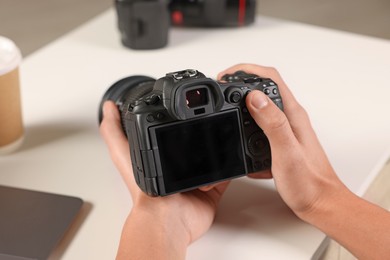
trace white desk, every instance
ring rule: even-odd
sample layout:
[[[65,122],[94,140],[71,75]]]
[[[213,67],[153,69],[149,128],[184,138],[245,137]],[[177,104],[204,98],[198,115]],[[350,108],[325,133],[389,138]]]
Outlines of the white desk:
[[[249,62],[277,67],[295,94],[308,111],[320,138],[335,168],[343,181],[356,193],[362,194],[379,167],[387,158],[386,150],[390,145],[390,122],[388,114],[390,110],[390,42],[296,23],[259,17],[255,25],[239,29],[172,29],[168,48],[151,51],[134,51],[120,46],[114,11],[110,10],[86,24],[26,58],[21,69],[24,118],[27,131],[26,141],[23,149],[16,153],[0,159],[0,184],[82,197],[88,204],[78,221],[56,252],[54,258],[59,256],[63,259],[114,259],[122,226],[131,206],[130,198],[125,186],[110,159],[106,148],[98,133],[97,118],[97,108],[103,93],[113,82],[128,75],[143,74],[160,78],[167,72],[188,68],[197,69],[212,77],[223,69],[236,63]],[[283,203],[274,189],[273,181],[256,181],[243,178],[232,184],[223,200],[215,224],[207,234],[189,248],[187,259],[311,259],[326,235],[297,219]]]

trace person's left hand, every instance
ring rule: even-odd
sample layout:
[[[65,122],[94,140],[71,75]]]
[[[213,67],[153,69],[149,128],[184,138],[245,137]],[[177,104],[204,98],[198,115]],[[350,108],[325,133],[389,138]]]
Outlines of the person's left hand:
[[[197,189],[187,192],[175,194],[163,197],[151,197],[142,192],[135,181],[131,163],[129,145],[121,126],[119,112],[115,104],[111,101],[106,101],[103,107],[103,119],[100,127],[100,131],[108,147],[112,160],[122,176],[131,194],[133,205],[132,212],[147,212],[153,215],[156,220],[175,227],[175,229],[182,228],[186,231],[187,239],[188,244],[197,239],[208,230],[212,223],[216,213],[217,207],[222,195],[228,186],[228,182],[224,182],[208,187]]]

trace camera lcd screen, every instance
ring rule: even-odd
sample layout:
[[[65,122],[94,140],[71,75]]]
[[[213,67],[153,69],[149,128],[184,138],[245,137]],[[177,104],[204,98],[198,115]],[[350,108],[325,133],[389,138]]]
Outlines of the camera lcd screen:
[[[246,173],[245,167],[243,145],[238,110],[232,110],[197,119],[177,122],[170,124],[151,128],[152,143],[154,152],[159,158],[160,164],[157,161],[158,175],[162,175],[166,194],[199,186],[242,175]]]

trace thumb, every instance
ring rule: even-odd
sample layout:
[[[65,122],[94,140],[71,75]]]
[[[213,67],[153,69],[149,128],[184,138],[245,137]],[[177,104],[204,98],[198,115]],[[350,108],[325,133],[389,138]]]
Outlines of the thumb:
[[[249,111],[252,117],[268,138],[273,152],[288,148],[291,149],[291,145],[296,145],[297,140],[292,130],[289,122],[285,114],[273,103],[271,99],[262,92],[257,90],[254,90],[248,94],[246,100],[246,104]]]

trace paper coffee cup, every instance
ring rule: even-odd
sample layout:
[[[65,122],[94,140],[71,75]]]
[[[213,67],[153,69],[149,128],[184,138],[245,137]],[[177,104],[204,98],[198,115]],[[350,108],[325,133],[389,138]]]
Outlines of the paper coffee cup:
[[[0,155],[10,153],[20,147],[22,143],[24,135],[24,129],[22,119],[21,102],[19,80],[19,67],[21,60],[21,54],[19,49],[12,41],[7,38],[0,36]]]

